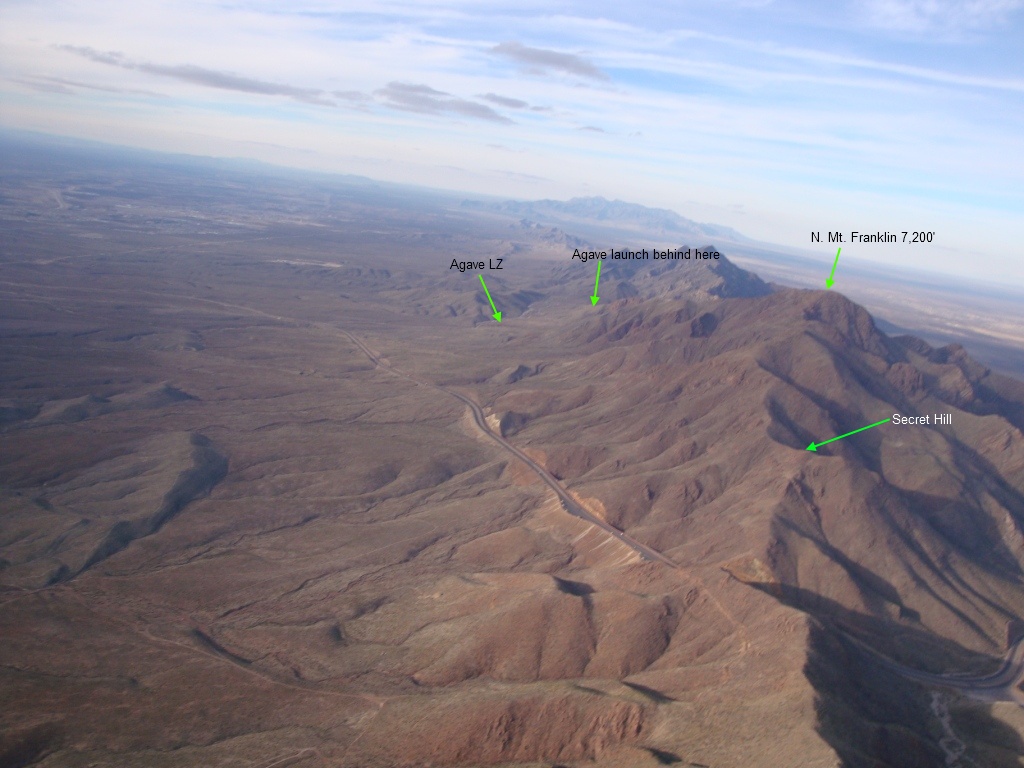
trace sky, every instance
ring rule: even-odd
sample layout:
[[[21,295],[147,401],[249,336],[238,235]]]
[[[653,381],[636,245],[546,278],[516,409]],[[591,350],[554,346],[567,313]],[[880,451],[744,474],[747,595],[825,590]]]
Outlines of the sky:
[[[252,158],[281,165],[364,175],[376,179],[524,199],[596,195],[672,209],[689,218],[733,227],[751,238],[833,255],[834,250],[810,240],[811,231],[934,231],[932,245],[844,245],[843,257],[1024,285],[1024,0],[856,0],[839,4],[793,0],[679,0],[675,3],[535,0],[293,0],[284,3],[265,0],[0,0],[0,126],[204,156]]]

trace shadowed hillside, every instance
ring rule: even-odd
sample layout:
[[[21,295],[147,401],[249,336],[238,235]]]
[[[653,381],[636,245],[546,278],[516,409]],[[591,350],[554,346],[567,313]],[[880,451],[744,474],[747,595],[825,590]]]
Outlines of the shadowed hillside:
[[[23,156],[2,183],[0,368],[0,764],[24,766],[304,765],[385,768],[416,765],[592,768],[838,766],[1016,765],[1024,751],[1015,646],[1024,613],[1024,385],[980,366],[963,349],[882,333],[869,313],[837,292],[777,290],[723,259],[603,263],[599,303],[592,305],[596,264],[570,260],[577,233],[524,223],[447,198],[349,180],[269,175],[256,184],[236,170],[55,160],[34,170]],[[949,414],[948,424],[885,424],[831,443],[826,440],[896,415]],[[476,270],[449,265],[495,258],[504,268],[482,270],[503,321],[494,322]],[[618,205],[583,201],[583,214],[598,218]],[[680,235],[704,243],[718,234]]]

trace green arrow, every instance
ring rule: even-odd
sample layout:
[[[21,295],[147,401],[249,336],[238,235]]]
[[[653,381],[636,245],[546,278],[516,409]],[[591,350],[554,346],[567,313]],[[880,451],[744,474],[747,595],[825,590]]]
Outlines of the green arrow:
[[[837,252],[830,276],[825,280],[826,284],[829,289],[831,288],[834,282],[834,276],[837,266],[839,258],[841,251],[841,246],[837,251]]]
[[[812,442],[807,448],[808,451],[817,451],[817,448],[826,444],[848,437],[852,435],[872,428],[890,422],[892,418],[887,418],[880,421],[836,437],[831,438],[820,443],[816,443]]]
[[[502,319],[502,312],[497,311],[493,301],[485,283],[482,274],[480,274],[479,278],[492,309],[494,312],[492,316],[496,321],[500,323]]]
[[[595,282],[594,294],[590,298],[593,306],[597,304],[599,300],[598,291],[598,287],[601,269],[601,263],[602,263],[599,259],[597,265],[597,270]]]

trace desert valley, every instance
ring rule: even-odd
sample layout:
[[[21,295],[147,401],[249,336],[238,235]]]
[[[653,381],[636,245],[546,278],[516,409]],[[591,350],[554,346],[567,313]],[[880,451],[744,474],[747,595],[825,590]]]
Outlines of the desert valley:
[[[1017,766],[1024,757],[1020,643],[1024,608],[1024,383],[953,345],[890,332],[841,291],[789,288],[734,265],[719,232],[696,225],[671,246],[721,249],[720,260],[604,261],[596,303],[595,264],[570,259],[574,249],[644,247],[645,237],[553,223],[517,206],[343,178],[67,146],[43,150],[20,138],[0,186],[0,445],[0,766],[506,766],[862,767]],[[951,415],[948,424],[892,424],[821,443],[891,416]],[[488,263],[484,271],[451,269],[452,259]],[[1013,345],[999,349],[998,360],[1021,359]]]

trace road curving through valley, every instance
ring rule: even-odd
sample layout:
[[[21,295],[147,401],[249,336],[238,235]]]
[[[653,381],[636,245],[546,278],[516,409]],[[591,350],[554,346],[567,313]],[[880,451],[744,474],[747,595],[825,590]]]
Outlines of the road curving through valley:
[[[471,398],[457,391],[428,382],[422,381],[398,369],[386,362],[362,341],[347,331],[338,329],[378,367],[420,386],[425,386],[443,393],[460,401],[469,408],[475,425],[480,432],[521,461],[539,477],[556,495],[565,511],[601,529],[633,550],[647,561],[658,562],[673,568],[679,567],[675,562],[661,553],[643,544],[585,509],[549,471],[523,451],[491,429],[481,406]]]

